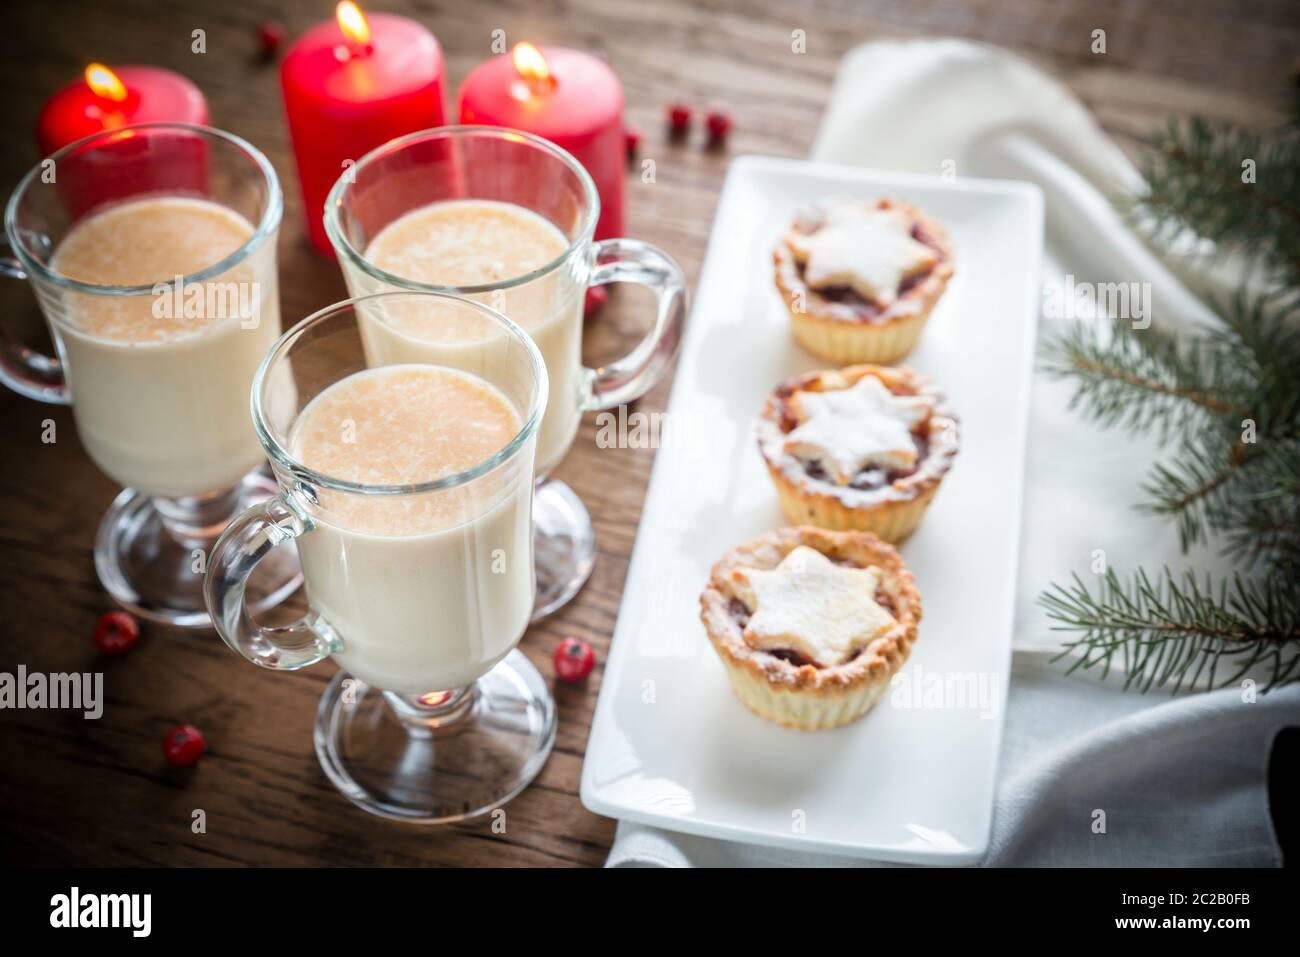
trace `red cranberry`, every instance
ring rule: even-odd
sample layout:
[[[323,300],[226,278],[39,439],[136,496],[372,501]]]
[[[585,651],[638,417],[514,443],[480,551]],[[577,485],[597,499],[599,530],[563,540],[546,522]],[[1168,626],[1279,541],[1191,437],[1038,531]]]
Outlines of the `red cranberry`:
[[[715,142],[720,142],[726,139],[733,125],[731,116],[724,111],[716,109],[710,111],[705,119],[710,139]]]
[[[637,126],[627,125],[624,130],[626,152],[629,160],[633,159],[636,155],[642,139],[642,132]]]
[[[595,655],[591,645],[572,636],[563,640],[554,653],[553,660],[557,676],[561,680],[568,682],[581,682],[592,672],[595,662]]]
[[[168,731],[163,743],[164,756],[168,763],[176,767],[191,767],[203,756],[206,747],[204,736],[199,729],[191,725],[178,725]]]
[[[284,25],[276,21],[264,21],[258,28],[257,35],[262,53],[268,57],[274,55],[285,38],[286,32]]]
[[[584,317],[594,316],[602,310],[608,301],[608,290],[602,285],[588,287],[585,294]]]
[[[668,108],[669,129],[676,136],[684,135],[689,129],[692,122],[693,114],[692,109],[684,103],[673,103]]]
[[[110,655],[122,655],[136,645],[140,636],[139,624],[133,616],[123,611],[108,612],[100,617],[95,626],[94,641],[101,651]]]

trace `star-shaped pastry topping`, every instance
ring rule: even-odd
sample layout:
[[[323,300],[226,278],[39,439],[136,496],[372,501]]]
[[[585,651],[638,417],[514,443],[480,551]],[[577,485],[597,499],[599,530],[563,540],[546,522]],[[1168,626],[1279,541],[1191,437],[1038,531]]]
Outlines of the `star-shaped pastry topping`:
[[[912,238],[910,220],[899,209],[878,209],[859,202],[830,207],[820,228],[810,234],[791,233],[787,240],[795,257],[804,267],[804,281],[814,289],[841,286],[850,287],[868,301],[885,308],[894,301],[903,280],[936,264],[937,256],[934,250]]]
[[[742,636],[750,647],[760,650],[792,650],[821,667],[831,667],[842,663],[894,625],[896,620],[873,599],[880,581],[880,569],[839,566],[815,549],[801,545],[790,551],[775,569],[736,568],[729,574],[736,595],[752,612]]]
[[[933,400],[928,396],[895,395],[877,378],[866,374],[851,388],[821,392],[797,392],[789,399],[800,424],[787,435],[784,444],[785,451],[804,461],[816,461],[836,484],[847,485],[862,471],[873,466],[900,471],[912,469],[917,465],[917,450],[911,432],[931,414]]]

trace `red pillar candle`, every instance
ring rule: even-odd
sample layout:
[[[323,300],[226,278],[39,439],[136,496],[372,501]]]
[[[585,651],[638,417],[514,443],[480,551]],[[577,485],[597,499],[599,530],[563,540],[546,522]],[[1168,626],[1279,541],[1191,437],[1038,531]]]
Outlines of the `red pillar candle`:
[[[41,153],[47,157],[66,146],[94,134],[122,130],[120,134],[97,139],[92,146],[75,147],[60,160],[61,168],[74,174],[56,179],[68,215],[75,220],[103,206],[146,191],[202,196],[209,190],[206,142],[182,129],[126,129],[149,123],[178,123],[205,127],[209,122],[208,106],[200,90],[186,78],[168,70],[144,66],[124,66],[114,70],[94,62],[87,67],[82,79],[60,89],[45,104],[38,117],[37,136]],[[148,150],[154,155],[149,165],[126,162],[132,153]]]
[[[460,122],[513,128],[539,135],[573,154],[591,174],[601,198],[601,213],[595,235],[599,239],[623,235],[626,152],[623,123],[624,97],[619,79],[605,62],[582,51],[520,43],[510,53],[496,56],[479,65],[466,78],[459,91]]]
[[[322,254],[333,255],[322,221],[326,195],[342,173],[370,150],[397,136],[443,124],[443,57],[435,37],[419,23],[397,15],[375,14],[367,18],[353,2],[345,0],[337,5],[336,20],[316,25],[293,44],[282,63],[281,78],[286,111],[311,241]]]
[[[83,77],[58,90],[45,104],[38,117],[37,135],[41,156],[48,156],[67,144],[99,132],[136,124],[155,122],[176,122],[208,126],[209,110],[203,94],[190,80],[169,70],[145,66],[125,66],[112,70],[95,62],[86,68]]]

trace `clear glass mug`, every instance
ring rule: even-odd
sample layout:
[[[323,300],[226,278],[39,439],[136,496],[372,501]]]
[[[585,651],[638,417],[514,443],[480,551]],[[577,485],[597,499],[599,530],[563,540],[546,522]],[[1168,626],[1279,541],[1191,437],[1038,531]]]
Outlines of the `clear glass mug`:
[[[31,281],[58,355],[47,357],[0,336],[0,382],[32,399],[69,404],[85,452],[105,474],[125,487],[99,525],[93,556],[100,581],[114,598],[140,615],[180,626],[207,627],[202,585],[206,552],[232,514],[275,493],[274,483],[257,471],[265,459],[247,418],[247,394],[259,361],[280,333],[275,244],[283,208],[278,179],[268,160],[249,143],[220,130],[178,124],[147,124],[98,134],[69,145],[37,165],[22,179],[5,209],[5,235],[12,254],[0,256],[0,274]],[[256,607],[273,606],[295,590],[301,579],[292,552],[284,552],[258,574]],[[164,261],[170,274],[187,264],[181,274],[152,275],[149,268]]]
[[[216,629],[231,648],[261,667],[292,671],[332,657],[341,667],[319,703],[314,733],[317,756],[330,779],[354,804],[385,817],[424,823],[453,821],[483,813],[506,802],[530,782],[544,763],[555,738],[555,706],[543,677],[515,647],[529,625],[535,588],[531,515],[536,443],[548,386],[545,364],[533,340],[507,318],[478,303],[434,293],[396,292],[344,301],[310,316],[281,337],[262,363],[252,389],[253,422],[279,484],[278,495],[237,517],[218,541],[209,564],[205,591]],[[399,379],[384,378],[432,366],[468,374],[493,387],[517,415],[518,431],[500,450],[463,471],[399,485],[366,484],[324,474],[304,464],[304,433],[326,443],[348,443],[364,461],[411,445],[404,424],[397,434],[383,434],[400,411],[386,412],[377,421],[353,407],[335,405],[327,428],[294,429],[314,399],[358,375],[377,376],[377,401],[397,411],[411,402]],[[296,544],[304,575],[308,613],[294,625],[260,628],[249,614],[244,589],[255,567],[289,542]],[[435,363],[375,362],[363,345],[364,325],[391,316],[445,322],[461,331],[456,348],[445,348]],[[475,429],[475,421],[413,415],[435,442]]]
[[[510,317],[532,335],[545,358],[551,383],[550,399],[539,435],[535,516],[538,592],[534,621],[566,604],[587,580],[595,561],[594,531],[586,507],[567,485],[548,477],[571,447],[583,412],[615,408],[643,396],[669,368],[679,346],[686,313],[685,280],[676,262],[654,246],[629,239],[592,240],[601,207],[593,181],[581,164],[560,147],[530,134],[496,127],[450,126],[411,134],[378,147],[343,173],[326,200],[325,226],[353,297],[391,289],[438,291],[487,303]],[[468,200],[514,205],[545,220],[561,233],[560,252],[550,262],[529,272],[478,285],[444,285],[381,268],[370,254],[372,240],[394,221],[431,204]],[[657,299],[655,322],[646,337],[625,358],[598,369],[584,368],[581,357],[584,299],[588,286],[628,281],[649,287]],[[393,358],[422,356],[438,346],[443,330],[403,323],[368,327],[366,347],[377,355]]]

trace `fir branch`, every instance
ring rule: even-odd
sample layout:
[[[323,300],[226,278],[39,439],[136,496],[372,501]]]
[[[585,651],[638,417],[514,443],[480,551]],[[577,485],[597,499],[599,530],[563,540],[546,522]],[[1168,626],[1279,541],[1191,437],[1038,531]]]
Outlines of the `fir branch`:
[[[1162,444],[1188,428],[1201,426],[1207,415],[1228,416],[1245,415],[1247,410],[1234,404],[1230,382],[1226,373],[1223,346],[1210,340],[1182,342],[1153,328],[1135,331],[1117,325],[1104,330],[1079,323],[1044,346],[1048,358],[1043,367],[1050,376],[1074,379],[1077,387],[1069,405],[1105,427],[1119,426],[1131,434],[1154,431]]]
[[[1248,570],[1260,564],[1272,566],[1274,573],[1300,579],[1300,503],[1299,498],[1277,505],[1266,503],[1250,503],[1234,517],[1226,534],[1225,554],[1233,558],[1239,565]]]
[[[1118,324],[1109,328],[1080,323],[1047,345],[1046,372],[1077,382],[1070,405],[1104,426],[1120,426],[1131,434],[1153,433],[1162,445],[1177,436],[1178,448],[1171,461],[1155,466],[1143,487],[1149,499],[1142,509],[1176,519],[1184,550],[1240,523],[1244,513],[1233,502],[1255,500],[1260,485],[1277,487],[1287,479],[1276,472],[1298,456],[1293,441],[1300,437],[1300,327],[1294,322],[1300,310],[1269,294],[1251,297],[1241,293],[1224,310],[1225,328],[1191,338],[1170,336],[1155,329],[1133,330]],[[1256,480],[1264,449],[1282,453],[1271,457],[1263,477]]]
[[[1163,135],[1151,140],[1142,170],[1149,188],[1136,202],[1154,222],[1156,236],[1169,242],[1190,231],[1220,247],[1240,247],[1264,261],[1273,276],[1293,287],[1300,283],[1300,139],[1291,128],[1284,135],[1266,138],[1257,132],[1197,117],[1170,123]]]
[[[1245,402],[1260,434],[1278,438],[1295,438],[1300,425],[1300,289],[1295,289],[1290,296],[1277,291],[1253,295],[1242,289],[1227,303],[1220,304],[1219,313],[1227,329],[1216,334],[1224,348],[1233,354],[1232,370],[1236,373],[1230,388],[1249,397]]]
[[[1239,494],[1226,498],[1222,504],[1222,513],[1210,516],[1213,524],[1225,532],[1225,554],[1234,558],[1241,567],[1249,569],[1262,562],[1275,573],[1300,581],[1300,441],[1275,441],[1261,447],[1251,481]]]
[[[1208,580],[1201,585],[1190,572],[1178,579],[1167,566],[1154,581],[1141,569],[1125,583],[1111,568],[1101,578],[1095,593],[1075,574],[1071,586],[1056,585],[1039,598],[1056,630],[1077,633],[1057,658],[1074,655],[1069,671],[1101,667],[1105,678],[1113,666],[1125,670],[1124,687],[1145,690],[1172,684],[1172,690],[1196,685],[1204,678],[1210,688],[1236,684],[1252,669],[1262,665],[1269,676],[1266,689],[1300,678],[1300,590],[1294,580],[1288,583],[1275,577],[1255,582],[1238,575],[1215,590]],[[1225,663],[1235,669],[1222,676],[1219,668]]]
[[[1259,447],[1228,439],[1211,429],[1182,435],[1179,452],[1170,463],[1154,465],[1151,475],[1142,485],[1151,501],[1139,507],[1146,512],[1176,518],[1183,551],[1206,540],[1210,534],[1224,530],[1223,517],[1232,513],[1229,507],[1235,496],[1244,496],[1243,487],[1250,479],[1249,470],[1261,457]]]
[[[1215,304],[1224,326],[1186,338],[1148,330],[1080,324],[1049,346],[1048,372],[1076,382],[1072,405],[1100,424],[1155,435],[1164,445],[1177,436],[1175,450],[1147,477],[1145,510],[1176,519],[1183,550],[1217,536],[1239,571],[1215,584],[1163,570],[1153,579],[1140,569],[1125,583],[1111,570],[1100,579],[1095,595],[1078,577],[1039,596],[1056,629],[1075,633],[1062,654],[1077,656],[1070,668],[1123,667],[1126,687],[1198,684],[1204,676],[1211,686],[1232,684],[1257,667],[1270,674],[1269,687],[1300,679],[1300,77],[1297,73],[1291,126],[1270,136],[1197,119],[1172,124],[1144,165],[1150,188],[1136,201],[1161,239],[1194,235],[1211,240],[1217,252],[1235,246],[1265,266],[1266,291],[1247,293],[1247,282],[1231,301]],[[1242,172],[1244,160],[1254,161],[1254,181]]]

